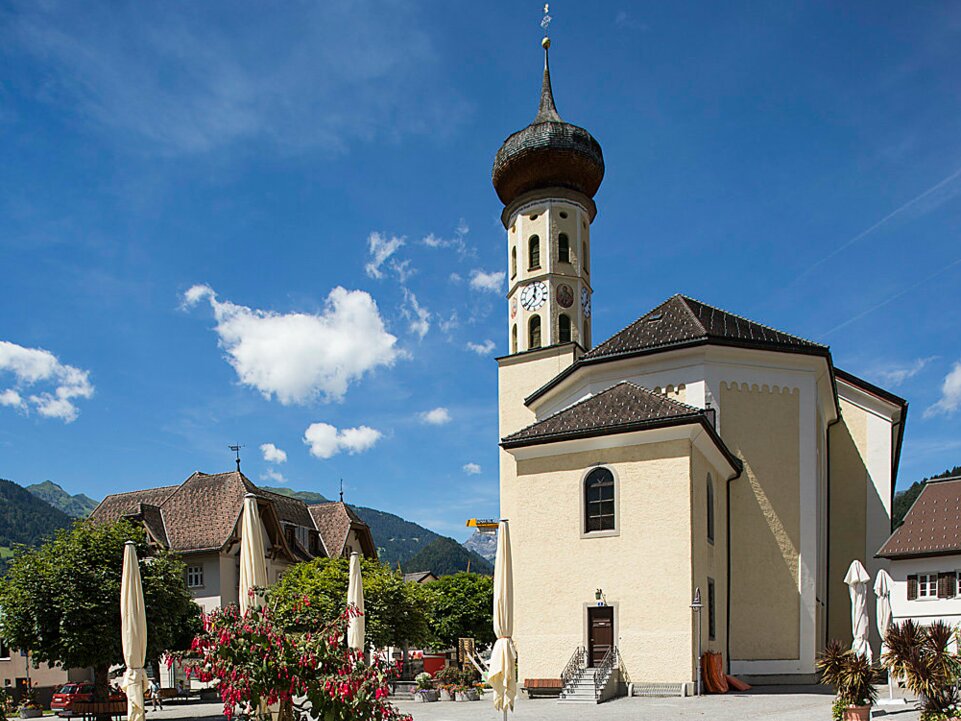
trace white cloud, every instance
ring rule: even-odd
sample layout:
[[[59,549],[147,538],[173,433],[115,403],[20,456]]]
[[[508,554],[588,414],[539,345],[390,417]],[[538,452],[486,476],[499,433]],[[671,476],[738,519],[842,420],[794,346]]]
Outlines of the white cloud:
[[[952,415],[961,408],[961,361],[955,363],[952,369],[944,379],[941,391],[941,398],[934,404],[925,410],[924,417],[928,418],[939,414]]]
[[[321,397],[327,401],[343,399],[349,385],[380,366],[391,366],[399,355],[395,346],[397,338],[386,331],[376,304],[368,293],[336,287],[328,294],[322,314],[294,313],[283,314],[250,308],[227,301],[219,301],[215,292],[208,286],[194,286],[184,294],[184,305],[191,306],[206,298],[213,310],[220,347],[224,350],[241,383],[256,388],[266,398],[276,397],[282,404],[304,404]]]
[[[268,480],[283,484],[288,482],[288,479],[281,473],[269,467],[265,472],[260,475],[260,480]]]
[[[41,416],[60,419],[68,423],[74,421],[79,416],[79,410],[74,403],[75,399],[90,399],[94,393],[94,388],[89,379],[89,372],[69,365],[62,364],[54,354],[44,349],[24,347],[11,342],[0,341],[0,377],[8,373],[13,376],[14,387],[0,390],[0,405],[25,409],[33,408]],[[24,400],[22,393],[27,387],[35,391]]]
[[[390,262],[391,269],[396,275],[401,284],[405,283],[414,275],[418,272],[417,269],[412,267],[410,259],[406,259],[401,261],[395,259]]]
[[[423,422],[432,425],[443,425],[450,422],[452,419],[447,408],[443,407],[438,407],[431,410],[420,413],[419,416]]]
[[[496,345],[492,340],[488,339],[481,343],[468,342],[466,346],[467,349],[479,355],[489,355],[495,350]]]
[[[459,327],[460,323],[458,314],[456,310],[452,310],[447,318],[439,322],[439,327],[444,333],[448,333],[453,330]]]
[[[449,276],[449,280],[453,283],[458,284],[462,282],[463,280],[462,276],[456,272],[451,272]]]
[[[915,376],[923,370],[928,364],[937,359],[937,355],[932,357],[919,358],[906,365],[894,365],[876,370],[875,374],[880,378],[882,382],[892,387],[897,387],[907,380]]]
[[[503,271],[489,272],[491,273],[476,269],[471,271],[470,285],[472,289],[493,292],[499,292],[502,288],[506,273]]]
[[[270,463],[285,463],[287,460],[287,455],[285,451],[279,448],[272,443],[263,443],[260,447],[264,460]]]
[[[404,287],[404,302],[401,306],[401,312],[404,317],[409,320],[409,329],[422,340],[430,330],[430,323],[431,313],[425,308],[420,306],[414,293]]]
[[[330,424],[322,423],[314,423],[307,428],[304,435],[304,443],[309,446],[310,454],[318,458],[327,459],[345,450],[351,455],[365,451],[374,446],[383,434],[378,430],[365,426],[339,430]]]
[[[466,474],[471,475],[477,475],[481,473],[482,469],[480,465],[472,462],[464,465],[463,470]]]
[[[469,254],[473,254],[466,241],[466,237],[469,232],[469,227],[464,219],[462,218],[455,229],[453,238],[444,238],[431,233],[421,239],[421,244],[431,248],[454,248],[461,257]]]
[[[382,267],[395,252],[405,245],[405,238],[394,236],[388,237],[378,232],[371,232],[368,237],[368,252],[370,259],[365,266],[365,272],[369,277],[381,279],[385,276]]]

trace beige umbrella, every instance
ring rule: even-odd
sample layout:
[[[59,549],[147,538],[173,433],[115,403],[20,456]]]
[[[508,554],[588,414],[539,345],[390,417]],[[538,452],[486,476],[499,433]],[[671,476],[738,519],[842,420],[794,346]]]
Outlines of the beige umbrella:
[[[128,721],[145,721],[145,711],[144,693],[148,685],[144,668],[147,640],[147,627],[141,577],[135,543],[128,540],[124,549],[120,599],[122,647],[126,669],[119,686],[127,694]]]
[[[349,579],[347,599],[348,604],[356,607],[360,612],[364,613],[364,597],[360,558],[358,552],[351,552],[349,567]],[[363,651],[365,643],[365,620],[363,615],[351,618],[348,625],[347,640],[348,646],[357,651]]]
[[[260,606],[263,602],[259,595],[250,596],[249,591],[252,587],[266,587],[268,583],[264,542],[256,496],[252,492],[245,495],[241,531],[240,562],[239,597],[239,606],[241,613]]]
[[[890,596],[893,585],[893,581],[886,570],[882,569],[878,573],[874,586],[874,591],[877,598],[876,613],[877,628],[881,638],[880,654],[882,658],[886,650],[885,637],[892,620],[892,610]],[[894,700],[894,687],[890,671],[888,671],[889,701]]]
[[[852,609],[852,633],[853,637],[852,650],[857,654],[864,656],[868,661],[872,661],[872,652],[868,641],[869,623],[867,608],[867,585],[871,579],[863,565],[858,560],[854,560],[850,565],[844,581],[849,587]]]
[[[506,720],[508,710],[513,710],[517,692],[516,675],[516,652],[512,641],[513,627],[513,577],[510,538],[507,520],[502,520],[499,525],[494,577],[493,624],[496,641],[492,651],[489,667],[488,681],[493,690],[495,710],[502,710]]]

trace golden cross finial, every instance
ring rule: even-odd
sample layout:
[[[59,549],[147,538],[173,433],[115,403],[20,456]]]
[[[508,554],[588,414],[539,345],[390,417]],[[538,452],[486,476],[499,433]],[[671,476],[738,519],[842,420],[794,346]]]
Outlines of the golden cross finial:
[[[549,27],[552,20],[551,16],[549,14],[549,4],[545,4],[543,10],[544,16],[541,22],[541,27],[544,29],[545,37],[549,35]]]

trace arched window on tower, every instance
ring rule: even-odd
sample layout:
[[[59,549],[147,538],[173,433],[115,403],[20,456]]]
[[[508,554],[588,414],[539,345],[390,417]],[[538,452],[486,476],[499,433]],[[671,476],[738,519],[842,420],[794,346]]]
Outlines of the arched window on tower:
[[[528,349],[535,349],[541,347],[541,319],[539,315],[533,315],[529,322],[529,326]]]
[[[707,480],[707,487],[706,500],[707,506],[706,510],[707,528],[707,538],[713,544],[715,536],[715,513],[714,488],[712,476],[708,473]]]
[[[536,235],[532,235],[529,240],[529,270],[533,270],[540,269],[541,266],[540,261],[540,250],[539,237]]]
[[[558,238],[558,258],[559,262],[570,263],[570,243],[569,238],[566,233],[561,233]]]
[[[511,266],[511,279],[515,278],[517,274],[517,248],[513,247],[511,250],[511,258],[510,262]]]
[[[584,480],[584,528],[586,533],[615,530],[616,526],[615,509],[615,486],[613,474],[608,468],[598,467],[591,471]]]
[[[517,346],[518,336],[516,323],[512,326],[511,333],[511,353],[516,353],[518,349]]]
[[[586,239],[582,243],[582,263],[584,271],[589,273],[589,266],[588,243]]]
[[[560,314],[558,320],[559,324],[558,331],[559,329],[558,342],[565,343],[572,341],[571,324],[571,320],[569,316],[565,314]]]

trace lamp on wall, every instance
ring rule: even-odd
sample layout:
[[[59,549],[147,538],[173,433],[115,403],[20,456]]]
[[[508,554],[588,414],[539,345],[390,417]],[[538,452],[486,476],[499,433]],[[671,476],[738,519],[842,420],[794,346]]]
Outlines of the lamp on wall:
[[[601,588],[597,588],[595,592],[595,599],[597,603],[597,606],[605,606],[606,603],[603,592]]]

